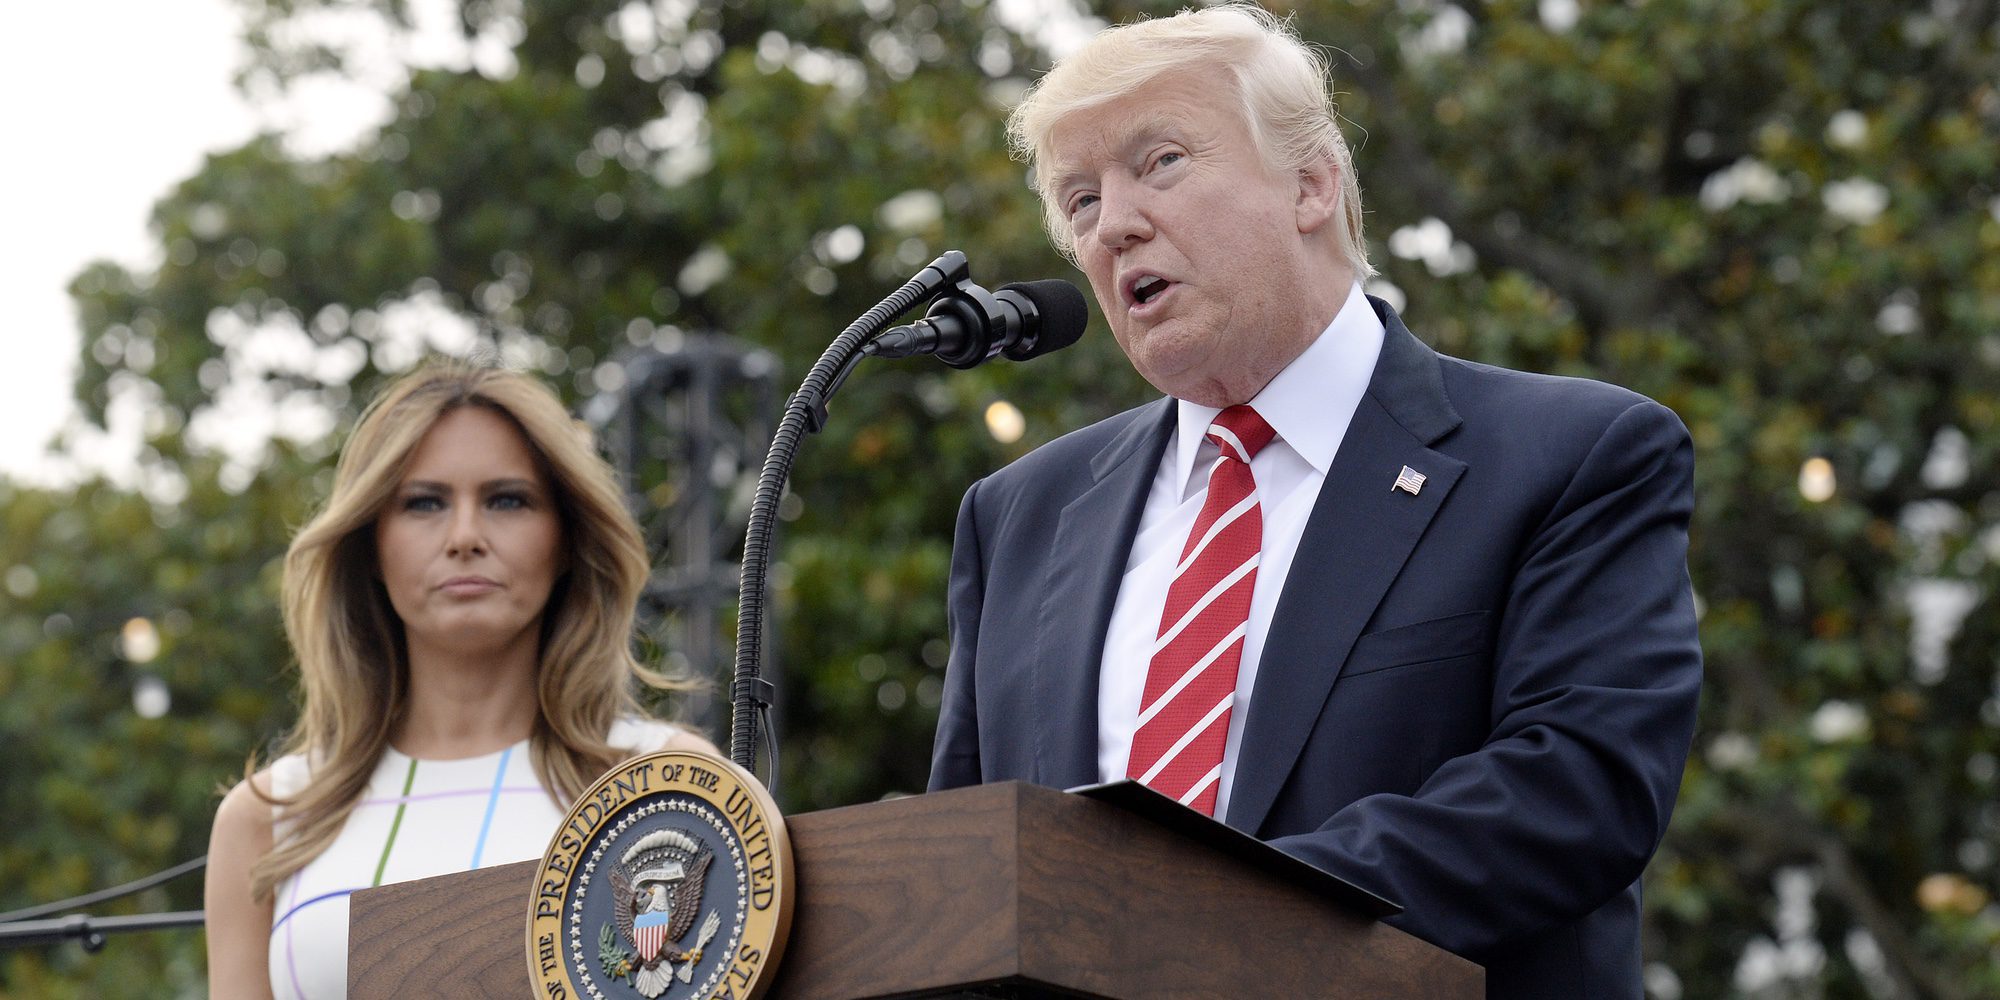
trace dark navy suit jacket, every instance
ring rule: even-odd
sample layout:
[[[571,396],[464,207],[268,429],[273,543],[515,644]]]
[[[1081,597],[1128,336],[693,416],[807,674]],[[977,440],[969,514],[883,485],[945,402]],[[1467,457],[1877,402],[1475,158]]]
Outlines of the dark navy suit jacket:
[[[1693,731],[1701,666],[1685,551],[1692,500],[1692,445],[1671,410],[1605,383],[1514,372],[1440,356],[1414,338],[1387,304],[1370,299],[1388,329],[1376,369],[1324,482],[1269,628],[1241,743],[1225,822],[1407,907],[1389,923],[1487,966],[1489,997],[1593,1000],[1640,997],[1640,874],[1665,832]],[[1176,416],[1167,398],[1059,438],[973,486],[961,505],[950,580],[951,651],[934,754],[932,789],[1014,779],[1060,788],[1095,783],[1100,652],[1139,516]],[[1404,465],[1427,477],[1417,496],[1390,488]]]

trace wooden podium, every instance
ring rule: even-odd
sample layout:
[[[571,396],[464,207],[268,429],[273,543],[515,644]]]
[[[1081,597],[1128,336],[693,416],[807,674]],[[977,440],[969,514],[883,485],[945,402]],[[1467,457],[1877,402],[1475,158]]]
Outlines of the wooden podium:
[[[1364,915],[1357,907],[1274,867],[1205,844],[1110,803],[1021,783],[1005,783],[787,817],[797,879],[793,928],[770,996],[776,1000],[856,1000],[891,997],[1038,998],[1133,998],[1260,997],[1478,1000],[1485,995],[1483,969]],[[531,997],[525,939],[527,905],[536,862],[522,863],[359,891],[351,897],[349,996],[355,999]]]

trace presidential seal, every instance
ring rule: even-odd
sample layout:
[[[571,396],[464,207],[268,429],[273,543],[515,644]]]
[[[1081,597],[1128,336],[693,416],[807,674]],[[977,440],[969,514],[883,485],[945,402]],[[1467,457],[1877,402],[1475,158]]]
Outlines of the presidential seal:
[[[536,875],[527,934],[528,961],[537,996],[551,1000],[662,1000],[752,1000],[771,982],[789,930],[792,865],[784,824],[767,792],[754,778],[728,760],[704,754],[668,750],[636,758],[607,773],[578,798],[552,840]]]

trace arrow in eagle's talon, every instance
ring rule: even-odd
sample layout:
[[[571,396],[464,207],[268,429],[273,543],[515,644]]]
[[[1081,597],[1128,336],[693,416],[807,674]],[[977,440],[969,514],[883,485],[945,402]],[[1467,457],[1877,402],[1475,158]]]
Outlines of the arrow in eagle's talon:
[[[719,928],[719,914],[711,909],[704,921],[695,946],[684,963],[680,966],[677,972],[679,980],[684,983],[691,982],[694,967],[699,960],[706,947],[713,939]]]

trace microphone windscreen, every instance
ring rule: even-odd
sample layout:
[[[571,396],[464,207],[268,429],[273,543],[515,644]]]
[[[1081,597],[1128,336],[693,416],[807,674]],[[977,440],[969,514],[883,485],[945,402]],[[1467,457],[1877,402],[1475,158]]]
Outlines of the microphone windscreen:
[[[1072,283],[1061,279],[1044,279],[1035,281],[1012,283],[1002,287],[1002,291],[1012,290],[1032,302],[1040,316],[1039,330],[1032,347],[1018,353],[1009,350],[1006,355],[1013,360],[1024,361],[1067,347],[1079,340],[1088,324],[1089,312],[1086,298]]]

